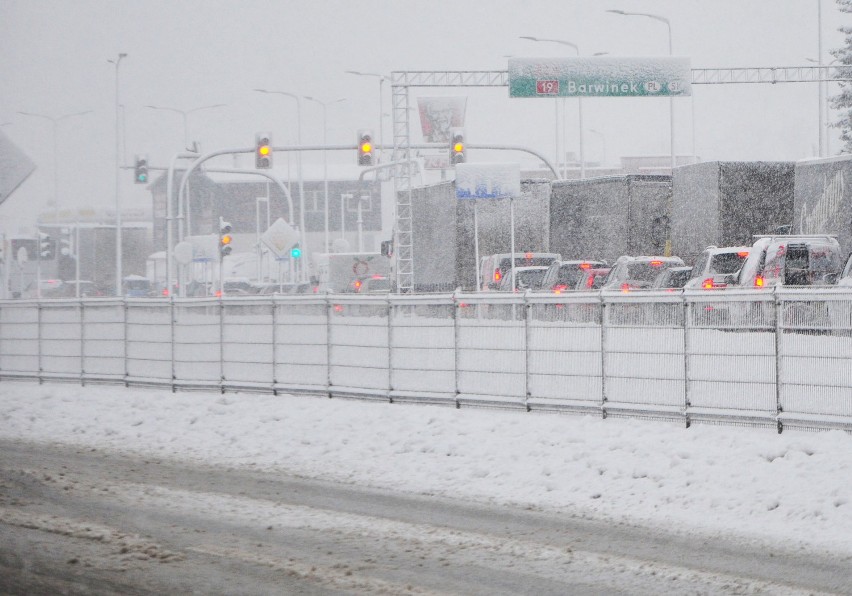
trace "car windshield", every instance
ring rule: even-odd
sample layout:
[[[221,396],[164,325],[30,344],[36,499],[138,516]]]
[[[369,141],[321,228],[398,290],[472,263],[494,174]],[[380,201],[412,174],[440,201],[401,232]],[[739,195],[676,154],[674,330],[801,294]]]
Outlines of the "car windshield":
[[[742,254],[738,252],[732,252],[728,253],[721,253],[717,254],[712,257],[710,266],[709,273],[714,274],[730,274],[737,273],[741,268],[747,256],[747,253]]]
[[[635,281],[646,282],[650,283],[654,281],[661,271],[673,266],[677,266],[677,263],[654,262],[658,264],[653,264],[650,262],[634,262],[627,265],[627,279]]]

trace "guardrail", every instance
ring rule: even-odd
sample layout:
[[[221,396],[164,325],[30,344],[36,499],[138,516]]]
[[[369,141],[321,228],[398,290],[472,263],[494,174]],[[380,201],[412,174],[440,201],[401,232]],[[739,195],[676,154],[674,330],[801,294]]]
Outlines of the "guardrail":
[[[0,378],[158,386],[176,390],[261,391],[427,403],[676,420],[688,426],[694,423],[743,424],[776,428],[852,429],[852,290],[835,288],[801,290],[781,288],[774,291],[760,290],[540,294],[330,295],[166,299],[0,300]]]

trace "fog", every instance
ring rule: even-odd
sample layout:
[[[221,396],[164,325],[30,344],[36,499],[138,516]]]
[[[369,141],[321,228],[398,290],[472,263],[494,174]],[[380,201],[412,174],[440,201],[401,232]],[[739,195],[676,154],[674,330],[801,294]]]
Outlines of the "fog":
[[[574,56],[574,49],[563,44],[524,40],[520,35],[569,41],[579,46],[581,55],[654,56],[668,55],[668,30],[662,21],[607,13],[608,8],[657,14],[670,20],[673,55],[690,57],[692,68],[809,65],[819,57],[818,0],[609,0],[533,0],[523,3],[495,0],[404,2],[385,0],[345,1],[105,0],[1,0],[0,7],[0,122],[3,132],[37,164],[37,170],[0,207],[0,230],[13,235],[31,227],[39,213],[52,208],[55,173],[57,210],[90,207],[112,209],[116,203],[116,163],[131,165],[135,154],[146,153],[153,168],[166,166],[188,139],[206,150],[252,147],[255,132],[271,130],[275,145],[323,143],[323,109],[318,103],[279,95],[257,93],[259,87],[327,101],[325,133],[329,144],[354,144],[358,128],[384,129],[384,144],[392,144],[390,116],[379,123],[379,89],[383,89],[382,112],[391,112],[390,81],[381,86],[377,77],[346,74],[348,69],[387,76],[393,71],[506,70],[509,57]],[[794,160],[814,156],[818,150],[818,87],[813,84],[693,85],[693,97],[674,99],[675,149],[679,155],[697,154],[703,160]],[[553,159],[555,150],[555,100],[509,98],[506,88],[413,88],[412,96],[467,96],[466,134],[469,143],[524,145]],[[585,160],[616,164],[621,156],[669,155],[669,101],[651,98],[589,98],[583,102]],[[822,0],[822,60],[830,63],[830,50],[843,44],[838,28],[852,19],[838,12],[834,2]],[[150,209],[150,193],[134,183],[131,172],[123,169],[118,182],[121,207]],[[566,119],[559,124],[567,152],[579,152],[577,99],[566,99]],[[330,163],[353,164],[356,157],[348,152],[331,152]],[[320,152],[305,154],[305,164],[320,164]],[[840,147],[836,131],[832,131],[832,152]],[[275,166],[286,172],[286,162],[280,158]],[[116,68],[118,54],[128,54]]]

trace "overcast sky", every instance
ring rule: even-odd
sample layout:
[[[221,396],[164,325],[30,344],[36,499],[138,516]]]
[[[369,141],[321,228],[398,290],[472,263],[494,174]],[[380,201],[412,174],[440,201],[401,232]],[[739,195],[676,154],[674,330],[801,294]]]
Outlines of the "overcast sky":
[[[606,13],[607,8],[656,14],[670,19],[674,55],[690,57],[692,68],[810,65],[819,55],[818,0],[496,0],[363,0],[0,0],[0,120],[3,132],[37,163],[38,169],[0,208],[0,229],[14,235],[33,222],[53,194],[53,124],[47,119],[19,115],[20,110],[54,117],[90,110],[89,114],[63,119],[56,124],[59,209],[89,206],[111,209],[115,204],[116,66],[108,61],[127,53],[119,68],[119,94],[126,133],[119,144],[122,163],[130,164],[135,153],[148,153],[152,166],[164,166],[183,145],[183,118],[179,113],[145,108],[148,104],[185,111],[220,103],[226,106],[188,114],[189,136],[207,150],[253,146],[255,132],[271,130],[276,145],[294,144],[298,127],[296,102],[287,96],[257,94],[255,87],[313,96],[327,102],[347,98],[326,108],[329,144],[354,143],[357,128],[379,129],[379,78],[345,74],[346,69],[389,75],[393,71],[506,70],[508,57],[573,56],[575,50],[565,45],[519,39],[523,34],[577,43],[583,56],[605,51],[611,56],[659,56],[668,54],[668,30],[662,21]],[[676,152],[698,155],[704,160],[795,160],[814,156],[818,145],[818,88],[812,84],[693,86],[693,97],[675,99]],[[467,142],[528,146],[552,158],[555,151],[554,100],[509,98],[507,88],[421,88],[410,96],[467,95]],[[668,155],[669,101],[650,98],[591,98],[583,101],[586,160],[616,163],[622,155]],[[852,21],[830,0],[822,0],[823,62],[844,41],[837,28]],[[301,139],[304,144],[321,144],[323,139],[322,107],[306,100],[301,101]],[[120,194],[123,207],[150,206],[150,196],[123,171]],[[578,100],[568,99],[566,132],[567,150],[578,152]],[[355,163],[349,152],[329,155],[331,163]],[[390,83],[384,85],[383,111],[390,112]],[[385,143],[392,144],[390,118],[384,121]],[[320,162],[321,153],[305,154],[305,162]],[[275,163],[286,171],[283,155]]]

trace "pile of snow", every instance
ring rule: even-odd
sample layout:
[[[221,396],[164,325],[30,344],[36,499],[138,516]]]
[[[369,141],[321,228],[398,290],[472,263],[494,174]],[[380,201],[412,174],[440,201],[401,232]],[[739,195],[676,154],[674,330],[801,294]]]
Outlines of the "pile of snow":
[[[701,426],[688,429],[664,423],[546,414],[391,404],[284,395],[177,393],[156,389],[5,382],[0,383],[0,438],[79,445],[234,467],[240,466],[369,486],[488,502],[564,510],[567,514],[624,521],[713,536],[718,534],[852,554],[852,436],[839,431],[815,433],[787,431],[780,435],[764,429]]]

